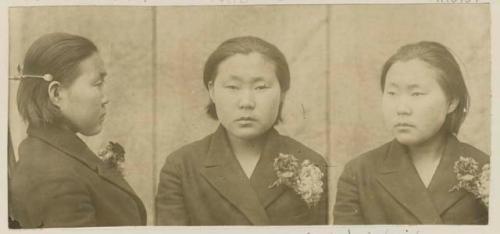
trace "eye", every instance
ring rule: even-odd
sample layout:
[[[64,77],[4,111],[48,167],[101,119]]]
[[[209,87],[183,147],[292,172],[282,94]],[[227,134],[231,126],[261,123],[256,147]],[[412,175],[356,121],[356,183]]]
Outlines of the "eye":
[[[225,85],[224,88],[232,90],[236,90],[239,88],[235,85]]]
[[[269,88],[269,86],[265,85],[259,85],[254,88],[257,90],[261,90]]]
[[[105,82],[103,81],[105,80],[101,80],[97,81],[95,84],[94,82],[94,86],[101,87],[103,86]]]
[[[417,97],[418,96],[422,96],[426,94],[422,92],[412,92],[411,95]]]
[[[386,93],[387,95],[392,96],[396,95],[396,92],[392,91],[387,91]]]

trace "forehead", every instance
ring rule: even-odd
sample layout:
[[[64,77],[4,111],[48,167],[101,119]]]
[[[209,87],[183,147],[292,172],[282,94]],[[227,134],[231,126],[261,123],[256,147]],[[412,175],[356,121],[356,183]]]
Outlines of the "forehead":
[[[414,59],[406,61],[399,61],[393,64],[387,73],[385,83],[387,87],[387,85],[410,86],[428,86],[439,85],[438,80],[440,79],[441,73],[438,69],[423,61],[419,59]]]
[[[219,64],[217,74],[217,79],[221,78],[224,79],[241,79],[245,80],[253,78],[268,79],[277,79],[275,72],[275,66],[274,62],[263,55],[257,52],[253,52],[248,54],[236,54],[231,56],[227,58]]]
[[[91,55],[83,60],[79,63],[79,69],[80,73],[96,73],[94,74],[106,73],[106,72],[103,60],[97,52],[96,52]]]

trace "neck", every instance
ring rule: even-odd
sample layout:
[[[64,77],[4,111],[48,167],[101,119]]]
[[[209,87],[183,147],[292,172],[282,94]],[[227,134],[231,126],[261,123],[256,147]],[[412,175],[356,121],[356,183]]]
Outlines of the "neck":
[[[443,152],[446,144],[447,136],[443,131],[439,131],[439,132],[429,139],[424,142],[420,143],[416,145],[408,146],[408,150],[410,155],[413,159],[437,159],[441,158]]]
[[[231,147],[236,156],[241,155],[253,155],[257,157],[261,155],[260,154],[264,146],[266,138],[267,138],[267,134],[257,137],[253,139],[242,139],[235,136],[227,132],[228,139]]]
[[[69,119],[63,116],[59,116],[54,122],[50,124],[58,128],[71,132],[76,134],[77,132],[76,128],[74,126]]]
[[[76,134],[76,131],[71,127],[72,126],[66,123],[67,122],[62,122],[62,123],[55,125],[62,129],[72,132]]]

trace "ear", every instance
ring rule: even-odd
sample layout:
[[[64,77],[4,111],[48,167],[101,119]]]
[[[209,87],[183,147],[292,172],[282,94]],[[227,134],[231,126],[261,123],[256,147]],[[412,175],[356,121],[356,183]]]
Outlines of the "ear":
[[[60,108],[61,102],[61,89],[62,87],[60,82],[56,81],[51,81],[48,87],[48,93],[50,101],[56,106]]]
[[[282,91],[281,90],[280,98],[280,102],[283,103],[284,103],[286,96],[286,92]]]
[[[214,97],[214,81],[212,80],[213,81],[209,81],[208,84],[208,89],[210,98],[212,101],[213,103]]]
[[[459,100],[456,98],[455,98],[451,100],[449,104],[448,111],[447,113],[449,114],[453,112],[457,107],[459,103]]]

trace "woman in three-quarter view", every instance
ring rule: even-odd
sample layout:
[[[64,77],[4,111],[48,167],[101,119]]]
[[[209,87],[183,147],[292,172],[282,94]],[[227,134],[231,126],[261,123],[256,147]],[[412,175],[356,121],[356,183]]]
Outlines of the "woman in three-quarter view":
[[[290,81],[290,75],[288,65],[282,52],[273,45],[259,38],[247,36],[229,39],[221,44],[209,57],[205,64],[203,82],[209,93],[210,103],[207,110],[209,115],[221,123],[215,132],[200,140],[187,145],[169,155],[160,173],[160,180],[156,197],[157,225],[306,225],[327,223],[327,204],[326,163],[322,156],[291,138],[279,134],[273,127],[281,119],[281,110]],[[288,166],[306,163],[319,176],[307,178],[320,179],[311,185],[304,177],[304,183],[289,186],[285,183],[276,184],[280,170],[275,169],[281,157],[290,159]],[[312,194],[296,192],[316,186]],[[282,173],[283,177],[293,174]],[[313,174],[304,173],[306,177]]]
[[[382,107],[386,124],[391,131],[395,139],[350,161],[346,166],[338,182],[338,189],[334,211],[334,224],[484,224],[488,222],[488,208],[471,193],[463,189],[451,189],[459,183],[454,168],[457,162],[466,159],[470,162],[474,161],[477,168],[489,163],[489,156],[470,145],[459,141],[457,135],[469,109],[469,96],[460,68],[454,57],[446,47],[438,43],[426,41],[403,46],[383,66],[380,83],[382,91]]]
[[[42,36],[33,43],[26,53],[20,76],[20,84],[17,95],[18,110],[23,118],[28,124],[27,137],[19,145],[19,159],[12,173],[10,188],[11,216],[24,228],[115,226],[146,225],[146,212],[142,202],[116,168],[110,167],[90,150],[87,146],[77,135],[93,136],[101,132],[108,100],[103,91],[103,87],[106,70],[103,62],[94,43],[84,37],[63,33],[51,33]]]

